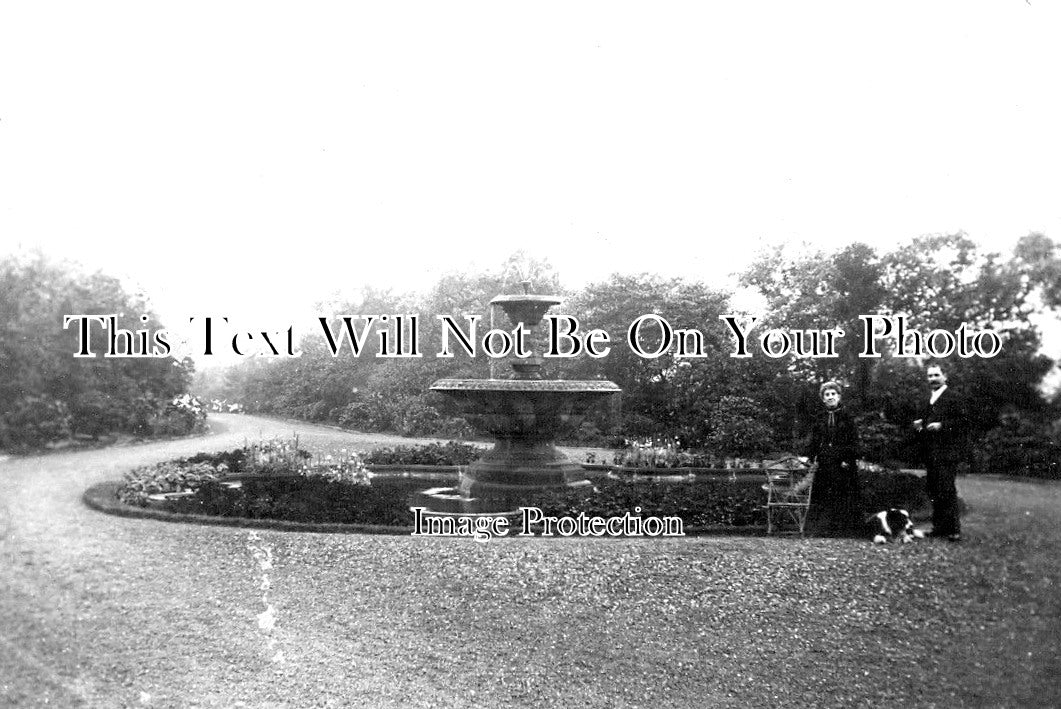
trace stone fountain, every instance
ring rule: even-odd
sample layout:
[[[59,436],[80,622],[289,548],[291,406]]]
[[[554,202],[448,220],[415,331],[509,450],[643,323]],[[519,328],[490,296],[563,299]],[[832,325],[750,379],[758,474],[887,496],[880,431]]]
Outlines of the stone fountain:
[[[430,490],[426,494],[429,508],[435,511],[457,513],[494,512],[532,505],[540,493],[590,484],[582,466],[570,460],[555,447],[558,436],[575,431],[589,412],[604,399],[621,391],[615,383],[604,380],[544,380],[541,373],[542,359],[531,352],[532,356],[510,361],[512,371],[507,378],[475,379],[442,379],[432,385],[430,390],[444,393],[456,401],[465,419],[478,431],[496,439],[493,448],[461,472],[458,488]],[[563,302],[556,296],[529,294],[529,282],[523,281],[523,294],[500,295],[491,300],[491,306],[500,306],[514,327],[521,324],[530,333],[536,330],[549,308]]]

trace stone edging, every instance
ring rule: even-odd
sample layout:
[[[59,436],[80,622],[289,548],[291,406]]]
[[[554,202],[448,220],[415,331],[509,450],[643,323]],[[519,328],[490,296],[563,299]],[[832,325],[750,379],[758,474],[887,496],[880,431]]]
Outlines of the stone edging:
[[[82,502],[91,509],[120,517],[148,519],[170,522],[215,526],[267,529],[299,532],[398,535],[411,535],[414,527],[363,524],[323,523],[312,523],[277,520],[214,516],[179,513],[124,504],[117,499],[117,492],[123,483],[119,481],[107,481],[90,486],[82,495]],[[765,536],[765,528],[757,525],[739,526],[686,527],[685,537],[704,536]]]
[[[90,508],[104,513],[122,517],[152,519],[163,521],[215,526],[225,526],[307,532],[381,534],[411,534],[413,526],[403,527],[382,525],[327,523],[310,523],[281,520],[258,519],[187,514],[127,505],[117,499],[117,492],[123,482],[107,481],[90,486],[82,495],[82,502]]]
[[[468,465],[437,465],[415,464],[366,464],[366,468],[372,472],[380,471],[384,472],[403,471],[415,473],[436,473],[440,474],[449,473],[458,473]]]

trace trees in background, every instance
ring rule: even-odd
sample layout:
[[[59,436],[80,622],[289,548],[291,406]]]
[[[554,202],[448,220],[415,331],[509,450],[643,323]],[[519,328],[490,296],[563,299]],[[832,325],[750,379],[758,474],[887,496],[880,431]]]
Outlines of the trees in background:
[[[1040,467],[1057,435],[1051,423],[1058,418],[1058,403],[1045,400],[1040,385],[1055,363],[1040,353],[1040,335],[1035,319],[1061,308],[1061,254],[1051,240],[1035,233],[1022,239],[1010,258],[984,252],[963,234],[927,237],[882,253],[858,242],[834,252],[789,253],[783,249],[762,254],[742,275],[743,284],[761,293],[767,306],[752,331],[842,328],[835,358],[768,357],[756,348],[750,358],[730,358],[735,343],[720,317],[732,311],[730,294],[698,282],[646,274],[618,274],[573,293],[564,293],[549,264],[515,258],[495,272],[447,275],[422,297],[369,291],[362,302],[333,304],[332,314],[419,313],[425,354],[421,359],[391,360],[330,354],[319,335],[303,341],[303,358],[267,364],[249,363],[231,373],[226,394],[255,410],[339,423],[362,430],[390,430],[413,434],[458,435],[466,430],[448,400],[427,390],[439,377],[489,377],[490,364],[486,356],[438,359],[431,350],[439,342],[439,314],[482,317],[480,333],[489,325],[489,299],[500,293],[520,292],[522,280],[531,280],[533,292],[564,294],[568,299],[559,311],[577,316],[581,330],[602,329],[611,335],[611,352],[600,360],[584,356],[546,361],[546,376],[570,379],[607,378],[622,386],[621,409],[602,409],[582,427],[581,440],[603,443],[618,437],[676,439],[686,446],[709,445],[722,455],[756,455],[778,449],[799,450],[804,423],[818,405],[817,384],[834,378],[847,385],[846,403],[860,414],[866,455],[876,460],[914,462],[905,432],[925,394],[921,358],[898,358],[894,341],[877,340],[878,360],[858,356],[866,346],[861,315],[906,316],[908,328],[921,331],[989,328],[1004,344],[998,357],[946,358],[951,379],[970,403],[971,430],[982,444],[981,465],[1002,466],[1001,451],[1034,441],[1044,456],[1023,456],[1024,464],[1004,463],[1008,469]],[[674,328],[696,329],[702,336],[702,357],[678,357],[672,348],[657,357],[639,357],[625,343],[628,328],[644,315],[663,317]],[[646,351],[654,351],[661,335],[658,322],[650,317],[639,337]],[[497,362],[497,372],[507,371],[507,363]]]
[[[297,417],[320,422],[330,422],[365,431],[391,431],[409,435],[467,436],[471,431],[447,397],[429,391],[430,384],[441,378],[487,378],[490,374],[490,364],[485,356],[470,357],[458,350],[453,358],[437,358],[429,351],[423,357],[393,360],[375,358],[376,331],[386,326],[376,322],[368,339],[370,351],[355,358],[345,344],[337,357],[332,355],[322,331],[303,337],[300,358],[275,361],[252,360],[228,369],[221,375],[206,371],[196,384],[196,391],[208,397],[240,402],[248,411]],[[332,333],[341,330],[341,316],[416,314],[420,315],[420,341],[431,346],[439,342],[441,325],[437,315],[447,315],[466,325],[468,316],[479,316],[479,336],[490,328],[489,301],[501,292],[522,292],[521,282],[529,279],[535,293],[559,291],[557,276],[549,264],[515,254],[495,272],[447,274],[422,296],[367,288],[358,301],[321,304],[319,312],[328,319]],[[497,327],[507,326],[503,313],[498,312]],[[355,323],[360,330],[363,320]]]
[[[1061,256],[1052,241],[1036,233],[1020,239],[1010,259],[982,251],[963,234],[929,236],[882,254],[856,243],[834,253],[814,253],[791,257],[778,250],[763,256],[744,274],[744,281],[766,295],[770,322],[823,328],[840,326],[847,333],[835,359],[808,359],[791,363],[792,376],[804,383],[803,410],[817,405],[813,383],[832,377],[848,383],[851,403],[863,414],[862,425],[874,454],[909,459],[914,456],[904,432],[925,397],[921,366],[927,357],[896,357],[896,341],[877,340],[880,359],[858,357],[865,345],[865,332],[858,315],[905,316],[909,329],[926,334],[937,329],[953,332],[964,324],[969,330],[991,329],[1003,343],[1000,354],[992,358],[948,356],[943,363],[953,384],[961,389],[969,414],[970,435],[977,440],[1012,415],[1027,420],[1032,427],[1044,431],[1059,412],[1042,395],[1041,382],[1056,363],[1040,352],[1041,338],[1033,316],[1058,313],[1057,279]]]
[[[699,282],[644,274],[617,274],[575,292],[565,292],[550,264],[516,255],[494,272],[449,274],[420,296],[368,289],[359,301],[322,305],[322,315],[419,314],[423,358],[388,359],[331,352],[321,332],[303,338],[299,359],[251,359],[227,371],[205,371],[195,386],[206,395],[241,403],[248,410],[341,424],[356,429],[457,437],[470,433],[451,401],[428,390],[440,378],[483,378],[508,372],[507,362],[480,355],[435,358],[443,314],[464,324],[479,315],[479,336],[492,325],[509,328],[502,313],[491,323],[489,302],[496,294],[520,292],[527,280],[533,292],[563,295],[567,302],[552,312],[577,316],[581,330],[602,329],[612,337],[609,356],[546,360],[545,376],[569,379],[607,378],[622,386],[621,404],[597,411],[576,435],[584,442],[614,443],[617,438],[655,438],[714,449],[720,455],[752,456],[779,449],[798,450],[804,423],[818,405],[817,385],[827,378],[847,384],[846,403],[860,414],[865,454],[872,459],[913,462],[906,431],[925,395],[921,358],[898,357],[894,340],[876,340],[881,358],[859,357],[865,346],[861,315],[906,316],[909,330],[989,329],[998,334],[1003,348],[995,358],[949,356],[944,364],[969,406],[971,431],[977,444],[972,463],[984,468],[1032,472],[1057,470],[1061,392],[1045,398],[1041,383],[1056,364],[1041,352],[1040,326],[1061,310],[1061,249],[1040,233],[1022,238],[1009,258],[984,252],[962,234],[927,237],[882,253],[857,242],[835,252],[765,252],[742,274],[743,285],[759,292],[766,303],[751,337],[775,327],[787,330],[841,328],[846,333],[832,358],[769,357],[754,346],[751,358],[731,358],[735,342],[720,318],[732,312],[731,294]],[[116,313],[125,329],[162,329],[141,295],[126,293],[116,279],[34,257],[0,260],[0,447],[27,448],[72,435],[180,433],[202,418],[174,408],[174,400],[187,391],[193,373],[192,362],[169,358],[73,357],[79,346],[77,327],[63,328],[63,315]],[[699,332],[699,356],[677,356],[674,346],[653,357],[639,356],[626,345],[627,329],[644,316],[638,342],[651,353],[661,341],[661,322]]]
[[[120,325],[129,330],[147,328],[154,331],[162,327],[139,295],[126,294],[118,280],[99,273],[84,274],[69,265],[54,263],[41,256],[0,259],[0,392],[0,447],[15,450],[31,448],[72,435],[94,436],[119,431],[140,435],[185,433],[203,420],[190,400],[174,404],[174,400],[186,392],[193,373],[193,362],[167,358],[74,357],[80,344],[77,326],[63,327],[64,315],[120,313]]]
[[[701,283],[646,274],[615,275],[606,282],[591,284],[574,296],[568,307],[586,328],[602,329],[612,336],[612,351],[599,361],[583,357],[570,361],[565,378],[607,378],[623,387],[621,418],[612,424],[625,438],[677,438],[684,446],[700,445],[709,440],[725,440],[728,447],[719,453],[734,455],[750,455],[777,446],[776,430],[784,430],[784,413],[773,406],[773,389],[780,368],[769,359],[736,360],[728,356],[734,347],[720,317],[730,312],[729,294]],[[695,330],[703,340],[687,342],[687,355],[698,349],[697,356],[679,356],[676,342],[660,356],[646,358],[634,352],[626,343],[629,328],[639,318],[646,315],[662,317],[672,329]],[[758,407],[757,419],[768,424],[755,436],[737,438],[717,435],[719,431],[728,430],[733,419],[732,402],[737,397]],[[644,352],[655,353],[661,348],[663,333],[661,323],[651,316],[639,331],[639,340]]]

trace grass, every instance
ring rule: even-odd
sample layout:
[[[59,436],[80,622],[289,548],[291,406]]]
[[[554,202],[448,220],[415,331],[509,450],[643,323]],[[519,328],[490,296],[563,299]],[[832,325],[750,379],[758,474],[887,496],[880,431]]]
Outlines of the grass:
[[[963,545],[928,540],[910,545],[874,546],[862,540],[705,537],[672,540],[500,539],[485,543],[403,537],[274,532],[174,524],[102,515],[79,504],[81,490],[139,464],[187,455],[207,446],[221,451],[264,433],[297,431],[308,446],[364,447],[381,439],[255,419],[222,417],[222,429],[207,439],[0,462],[0,500],[4,501],[0,550],[0,705],[22,706],[295,707],[713,706],[1061,706],[1061,568],[1061,484],[962,477],[958,488],[969,505]],[[259,626],[265,592],[277,623],[269,632]],[[273,565],[264,571],[251,548],[267,545]]]

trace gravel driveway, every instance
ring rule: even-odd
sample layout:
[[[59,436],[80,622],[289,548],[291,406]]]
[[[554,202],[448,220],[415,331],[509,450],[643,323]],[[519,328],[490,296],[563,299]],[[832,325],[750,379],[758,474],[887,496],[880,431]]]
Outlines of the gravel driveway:
[[[249,417],[214,416],[212,435],[200,438],[0,461],[0,706],[198,707],[723,706],[1061,706],[1061,571],[1061,485],[962,478],[958,487],[970,506],[966,543],[956,546],[930,540],[906,546],[877,547],[861,541],[707,537],[663,541],[503,539],[490,542],[264,531],[188,525],[107,516],[84,507],[79,496],[92,483],[116,479],[134,465],[241,445],[245,440],[296,433],[309,448],[369,447],[403,440]]]

